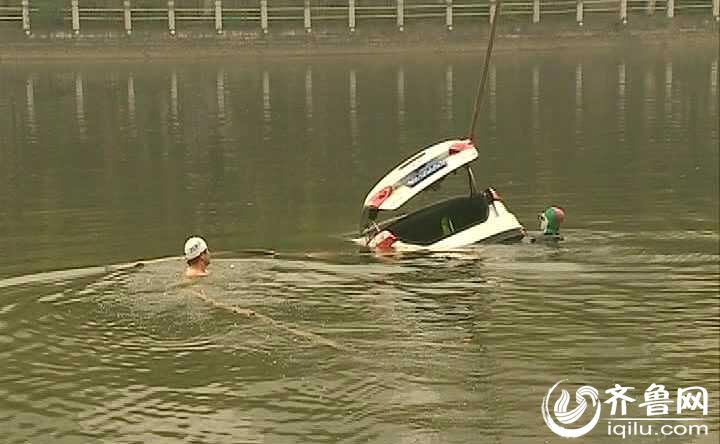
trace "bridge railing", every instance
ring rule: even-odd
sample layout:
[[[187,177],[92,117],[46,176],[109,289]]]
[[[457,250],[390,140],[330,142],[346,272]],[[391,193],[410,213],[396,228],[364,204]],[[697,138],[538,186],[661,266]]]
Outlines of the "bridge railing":
[[[290,26],[311,33],[317,23],[336,22],[353,32],[359,27],[381,22],[393,24],[402,32],[409,23],[434,23],[452,30],[456,20],[490,19],[495,6],[495,0],[0,0],[0,22],[18,22],[27,35],[32,32],[32,23],[36,17],[44,17],[55,14],[56,22],[78,35],[86,27],[100,22],[105,27],[120,28],[130,35],[135,27],[150,25],[157,29],[167,29],[173,36],[178,29],[200,27],[222,33],[227,29],[248,28],[259,29],[268,34],[274,26]],[[579,26],[583,26],[587,15],[606,14],[614,15],[623,23],[627,23],[631,14],[655,15],[660,14],[672,19],[677,14],[711,14],[716,21],[720,21],[720,0],[504,0],[501,14],[520,20],[526,15],[528,23],[540,23],[543,16],[571,16]]]

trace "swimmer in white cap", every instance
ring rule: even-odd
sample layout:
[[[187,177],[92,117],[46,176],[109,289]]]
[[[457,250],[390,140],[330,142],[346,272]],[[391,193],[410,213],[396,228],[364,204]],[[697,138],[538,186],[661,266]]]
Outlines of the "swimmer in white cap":
[[[207,276],[208,274],[207,268],[210,263],[210,255],[207,244],[201,237],[191,237],[186,242],[184,248],[184,255],[187,265],[185,272],[185,277],[200,277]]]

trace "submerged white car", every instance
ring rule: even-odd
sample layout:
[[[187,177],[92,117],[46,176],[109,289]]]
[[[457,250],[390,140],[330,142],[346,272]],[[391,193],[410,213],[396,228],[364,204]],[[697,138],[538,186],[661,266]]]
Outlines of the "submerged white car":
[[[470,140],[448,140],[429,147],[407,159],[381,179],[369,193],[364,201],[360,243],[375,251],[446,251],[484,242],[505,242],[520,241],[526,232],[517,219],[507,208],[494,189],[488,188],[482,192],[477,191],[473,174],[469,164],[479,156],[477,150]],[[382,221],[379,217],[383,211],[395,210],[426,189],[462,167],[467,169],[470,194],[443,200],[408,214]]]

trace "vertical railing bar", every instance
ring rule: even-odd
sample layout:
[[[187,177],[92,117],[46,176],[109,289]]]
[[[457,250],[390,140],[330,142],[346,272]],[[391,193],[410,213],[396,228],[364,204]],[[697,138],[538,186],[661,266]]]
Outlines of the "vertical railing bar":
[[[123,11],[124,25],[124,29],[127,35],[132,35],[132,24],[131,5],[130,0],[123,0]]]
[[[168,26],[169,32],[172,36],[176,35],[176,27],[175,8],[175,4],[174,0],[168,0],[167,6],[168,8]]]
[[[396,0],[396,7],[397,25],[398,29],[400,32],[404,31],[404,0]]]
[[[448,30],[448,31],[452,31],[453,27],[453,0],[446,0],[446,26]]]
[[[577,0],[576,19],[578,26],[583,26],[584,24],[584,0]]]
[[[22,27],[25,34],[29,36],[31,33],[29,0],[22,0]]]
[[[79,4],[79,0],[71,0],[72,29],[74,35],[79,35],[80,31],[80,21]]]
[[[304,7],[303,11],[304,15],[304,26],[305,30],[308,34],[312,32],[311,13],[310,4],[310,0],[305,0],[304,3]]]
[[[355,32],[356,26],[356,0],[348,0],[348,24],[350,32]]]
[[[261,13],[261,28],[263,33],[266,34],[268,33],[268,0],[262,0],[260,1]]]
[[[219,35],[223,33],[223,13],[222,0],[215,0],[215,29],[217,34]]]

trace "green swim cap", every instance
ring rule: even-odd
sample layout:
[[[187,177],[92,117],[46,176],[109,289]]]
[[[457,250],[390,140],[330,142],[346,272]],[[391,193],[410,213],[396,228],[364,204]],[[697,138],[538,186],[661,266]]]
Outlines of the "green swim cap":
[[[562,208],[553,206],[554,207],[549,207],[540,215],[541,225],[541,229],[543,232],[543,234],[550,235],[559,235],[559,227],[564,221],[565,217],[565,213]]]

